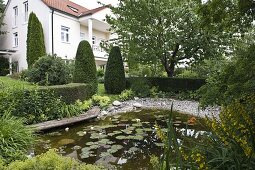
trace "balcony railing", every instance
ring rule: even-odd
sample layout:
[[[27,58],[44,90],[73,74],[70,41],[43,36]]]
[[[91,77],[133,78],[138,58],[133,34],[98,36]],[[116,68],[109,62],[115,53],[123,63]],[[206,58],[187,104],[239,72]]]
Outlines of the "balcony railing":
[[[92,47],[93,51],[102,52],[104,52],[104,50],[98,45],[92,45]]]

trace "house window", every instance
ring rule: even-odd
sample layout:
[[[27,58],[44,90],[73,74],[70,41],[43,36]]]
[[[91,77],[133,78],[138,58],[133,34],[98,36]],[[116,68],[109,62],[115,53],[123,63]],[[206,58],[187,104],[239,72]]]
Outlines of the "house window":
[[[61,41],[64,42],[68,43],[69,41],[69,32],[70,28],[63,26],[61,26]]]
[[[18,33],[16,32],[17,33],[13,33],[13,45],[14,47],[18,47]]]
[[[23,3],[24,5],[24,21],[27,22],[28,20],[28,1],[27,1]]]
[[[16,5],[13,9],[14,15],[14,22],[13,20],[14,24],[13,22],[14,26],[17,26],[18,16],[18,8]]]
[[[96,43],[96,37],[94,35],[92,38],[92,45],[95,45]]]
[[[80,35],[80,39],[81,41],[85,40],[85,33],[82,33],[81,31]]]

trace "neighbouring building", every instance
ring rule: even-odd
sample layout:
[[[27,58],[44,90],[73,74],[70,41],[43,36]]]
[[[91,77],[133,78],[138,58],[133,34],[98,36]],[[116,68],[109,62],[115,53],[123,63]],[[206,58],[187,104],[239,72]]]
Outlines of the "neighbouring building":
[[[100,7],[93,9],[88,9],[73,2],[68,0],[8,0],[6,7],[4,21],[5,24],[2,28],[3,31],[7,31],[7,34],[0,36],[0,55],[3,55],[9,58],[10,62],[14,65],[17,72],[21,71],[27,68],[26,55],[26,50],[27,28],[29,15],[32,11],[35,13],[42,24],[44,33],[46,52],[49,54],[55,54],[68,62],[74,59],[78,45],[81,40],[86,40],[90,42],[94,53],[97,67],[104,67],[108,59],[108,55],[104,50],[100,48],[100,42],[107,40],[109,40],[111,35],[109,31],[110,26],[106,23],[105,18],[106,14],[110,14],[110,9],[106,7]]]

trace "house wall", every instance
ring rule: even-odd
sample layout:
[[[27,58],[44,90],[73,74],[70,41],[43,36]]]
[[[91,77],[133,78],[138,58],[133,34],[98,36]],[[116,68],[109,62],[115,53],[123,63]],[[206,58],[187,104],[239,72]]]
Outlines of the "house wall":
[[[7,24],[1,28],[7,31],[7,34],[3,36],[0,36],[0,50],[10,49],[11,50],[17,50],[17,52],[12,55],[13,61],[18,61],[19,65],[19,72],[27,68],[26,55],[26,48],[27,30],[28,22],[24,22],[24,2],[28,1],[28,9],[29,13],[34,12],[42,24],[45,39],[46,53],[52,54],[52,35],[53,37],[54,47],[54,53],[64,59],[74,59],[75,57],[78,45],[81,40],[80,34],[81,32],[85,33],[85,40],[88,40],[88,25],[81,25],[78,19],[74,17],[67,15],[57,11],[54,11],[53,16],[53,35],[52,33],[52,10],[47,6],[40,0],[10,0],[7,6],[5,14],[4,23]],[[93,29],[93,34],[97,39],[97,45],[99,45],[99,40],[102,39],[107,40],[109,37],[109,33],[104,32]],[[96,63],[98,66],[106,63],[107,58],[101,58],[107,53],[103,52],[93,51],[96,59]],[[69,27],[69,43],[62,42],[61,37],[61,26]],[[14,14],[13,7],[18,6],[18,23],[16,27],[13,27]],[[18,31],[18,37],[19,43],[18,47],[13,47],[14,38],[12,34]],[[101,19],[106,14],[100,11],[96,15],[97,19]]]
[[[43,26],[48,28],[49,26],[49,19],[50,9],[39,0],[10,0],[6,8],[4,20],[5,25],[1,28],[5,31],[7,31],[7,34],[1,36],[0,39],[0,49],[4,50],[6,49],[13,50],[17,50],[17,52],[11,57],[13,57],[13,61],[18,61],[19,65],[19,71],[21,71],[27,68],[26,55],[26,46],[27,32],[27,28],[28,22],[25,22],[24,17],[25,16],[24,9],[24,2],[28,1],[28,13],[31,13],[33,8],[33,11],[41,22]],[[14,16],[14,11],[13,9],[16,5],[18,8],[18,13],[17,24],[15,27],[13,26]],[[13,33],[17,33],[16,32],[18,33],[18,47],[14,47],[14,38]],[[49,39],[50,35],[49,36],[49,31],[48,29],[44,29],[44,33],[45,39]],[[51,45],[48,41],[45,41],[46,49],[49,50]]]
[[[53,33],[54,41],[54,53],[58,56],[64,59],[74,59],[78,45],[80,41],[80,24],[76,18],[68,16],[58,12],[54,12],[54,25],[54,35]],[[68,27],[69,29],[69,42],[62,42],[61,37],[61,26]]]

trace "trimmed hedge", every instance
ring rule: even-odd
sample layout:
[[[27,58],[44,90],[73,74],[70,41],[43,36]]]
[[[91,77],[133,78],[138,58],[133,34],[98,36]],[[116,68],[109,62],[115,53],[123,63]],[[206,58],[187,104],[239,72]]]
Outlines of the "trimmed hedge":
[[[45,90],[49,89],[53,91],[54,91],[55,95],[59,97],[60,96],[63,101],[68,104],[74,103],[78,99],[82,101],[85,100],[86,100],[92,97],[94,93],[94,91],[91,84],[74,83],[70,83],[72,84],[62,85],[40,87],[39,90]]]
[[[205,85],[205,79],[201,79],[183,78],[170,78],[152,77],[129,77],[131,78],[126,78],[127,89],[128,88],[130,88],[132,86],[133,82],[144,81],[151,87],[155,86],[158,87],[158,90],[165,92],[187,91],[191,91],[198,90],[201,86]]]

